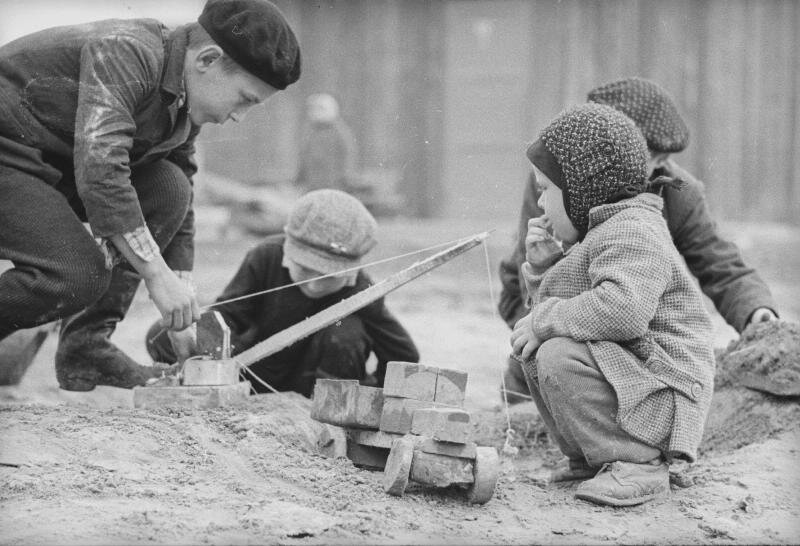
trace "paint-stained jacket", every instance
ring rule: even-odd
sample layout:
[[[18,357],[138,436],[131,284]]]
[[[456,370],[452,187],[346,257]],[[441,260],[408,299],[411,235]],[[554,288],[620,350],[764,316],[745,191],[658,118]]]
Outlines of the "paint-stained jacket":
[[[776,310],[776,306],[769,289],[753,268],[745,264],[736,245],[720,236],[716,224],[710,216],[706,202],[704,185],[670,159],[664,168],[658,170],[653,174],[679,178],[687,182],[687,186],[681,190],[665,187],[663,191],[664,203],[663,214],[675,245],[684,258],[689,269],[698,280],[703,291],[714,303],[718,311],[728,323],[740,332],[744,329],[750,316],[757,308],[764,307]],[[524,245],[528,219],[539,216],[543,213],[536,203],[538,196],[535,187],[535,181],[532,176],[525,189],[516,243],[510,256],[501,262],[500,275],[503,287],[499,309],[501,315],[511,326],[527,312],[523,304],[524,294],[520,293],[524,284],[518,272],[525,256]]]
[[[574,246],[543,275],[533,275],[528,267],[521,268],[532,299],[531,322],[534,333],[543,341],[555,337],[568,337],[587,344],[600,369],[618,396],[617,421],[629,434],[672,455],[695,460],[713,391],[714,361],[711,323],[700,294],[673,243],[661,212],[663,200],[655,194],[643,194],[634,198],[593,208],[590,212],[589,230],[584,240]]]
[[[141,208],[130,180],[130,167],[164,158],[176,163],[189,178],[196,172],[193,142],[200,128],[191,125],[185,104],[183,73],[187,36],[185,28],[170,31],[158,21],[147,19],[109,20],[80,25],[58,27],[25,36],[0,47],[0,161],[33,173],[57,188],[69,198],[76,193],[94,235],[100,237],[129,233],[144,224]],[[174,270],[192,270],[193,214],[191,209],[182,227],[165,254],[165,260]]]

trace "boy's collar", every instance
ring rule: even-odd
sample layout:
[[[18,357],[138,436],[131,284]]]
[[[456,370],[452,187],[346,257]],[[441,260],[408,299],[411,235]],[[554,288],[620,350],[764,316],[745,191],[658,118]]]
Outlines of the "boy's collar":
[[[185,25],[172,30],[166,38],[165,49],[165,59],[161,85],[161,89],[173,97],[178,101],[178,107],[182,107],[185,103],[186,99],[184,70],[185,64],[185,59],[188,43],[188,33],[187,26]]]
[[[600,205],[592,208],[589,212],[589,216],[588,231],[596,227],[623,210],[630,208],[643,208],[652,210],[660,214],[663,207],[663,199],[654,193],[644,192],[634,197],[609,204]]]

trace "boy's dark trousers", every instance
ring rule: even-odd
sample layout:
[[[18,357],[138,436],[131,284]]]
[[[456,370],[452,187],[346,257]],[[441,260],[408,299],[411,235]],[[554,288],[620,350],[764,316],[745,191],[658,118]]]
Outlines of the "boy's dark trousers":
[[[311,396],[317,378],[348,379],[363,381],[366,375],[366,362],[372,350],[372,343],[359,316],[351,315],[276,354],[261,360],[250,366],[251,371],[278,391],[295,391],[307,397]],[[153,360],[170,364],[177,360],[168,337],[157,320],[151,327],[147,334],[146,343],[148,351]],[[243,378],[249,380],[257,393],[271,392],[245,372]],[[239,351],[234,348],[234,355]]]
[[[68,390],[91,390],[97,383],[127,388],[143,383],[159,370],[138,365],[109,341],[118,321],[125,316],[140,282],[139,275],[124,261],[111,270],[107,269],[103,253],[84,225],[85,213],[73,185],[53,183],[53,168],[41,162],[41,174],[29,166],[36,162],[28,162],[24,170],[0,163],[0,258],[13,261],[15,267],[0,275],[0,339],[21,328],[29,328],[58,319],[64,319],[56,359],[56,368],[60,386]],[[132,168],[131,182],[137,192],[145,221],[163,254],[180,227],[189,209],[192,191],[190,182],[180,168],[164,159]]]

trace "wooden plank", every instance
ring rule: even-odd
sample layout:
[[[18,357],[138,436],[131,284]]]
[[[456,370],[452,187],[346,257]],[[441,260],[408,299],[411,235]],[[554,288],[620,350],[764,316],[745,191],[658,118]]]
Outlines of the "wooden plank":
[[[452,246],[403,270],[360,292],[327,308],[311,317],[276,334],[236,356],[239,363],[246,367],[270,355],[274,354],[296,342],[316,332],[375,301],[403,285],[441,265],[484,241],[490,232],[484,232]]]

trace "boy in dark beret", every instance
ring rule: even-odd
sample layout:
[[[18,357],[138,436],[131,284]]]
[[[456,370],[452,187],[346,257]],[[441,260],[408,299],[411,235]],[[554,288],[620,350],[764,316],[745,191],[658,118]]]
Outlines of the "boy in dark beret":
[[[363,257],[374,245],[375,220],[359,200],[339,190],[324,189],[310,192],[299,198],[291,210],[284,234],[268,237],[250,251],[217,301],[222,302],[297,283],[302,284],[215,306],[230,328],[234,355],[352,295],[372,285],[369,276],[361,270],[343,271],[358,268]],[[316,378],[355,379],[374,386],[382,386],[387,361],[418,362],[419,354],[409,334],[387,308],[382,298],[330,326],[250,366],[250,370],[278,390],[292,390],[310,397]],[[175,362],[178,358],[177,352],[157,321],[147,334],[147,347],[152,358],[158,362]],[[366,361],[373,352],[378,361],[375,376],[366,376]],[[258,392],[268,391],[259,381],[250,381]],[[190,347],[182,357],[192,353]]]
[[[662,213],[663,200],[655,190],[660,186],[682,184],[666,176],[647,181],[647,147],[632,120],[609,106],[588,103],[561,113],[527,150],[541,188],[539,203],[545,215],[530,220],[525,242],[526,258],[521,270],[530,299],[530,312],[516,323],[510,342],[521,363],[531,394],[550,433],[568,459],[566,466],[553,473],[552,481],[588,479],[576,491],[577,498],[614,506],[633,506],[669,493],[668,462],[675,458],[695,461],[712,395],[715,363],[711,342],[712,326],[700,293],[673,243]]]
[[[55,366],[60,387],[69,390],[92,390],[97,384],[131,388],[162,372],[136,363],[110,342],[109,337],[126,313],[142,278],[166,328],[178,333],[198,319],[199,311],[192,288],[193,246],[192,176],[195,172],[194,143],[202,124],[240,120],[248,110],[294,82],[300,77],[301,59],[297,38],[278,8],[265,0],[209,0],[197,22],[171,30],[152,19],[112,20],[53,28],[25,36],[0,47],[0,212],[0,257],[15,265],[0,276],[0,340],[18,330],[63,319]]]
[[[663,213],[674,242],[705,294],[712,300],[722,317],[740,333],[749,323],[777,319],[776,306],[769,289],[753,268],[746,266],[736,245],[720,236],[706,204],[704,185],[676,163],[669,155],[685,150],[688,143],[689,132],[671,97],[660,85],[642,78],[627,78],[602,85],[589,92],[588,101],[613,107],[632,119],[644,136],[648,147],[648,176],[651,180],[661,176],[679,178],[687,183],[681,192],[667,186],[659,192],[664,200]],[[524,285],[518,271],[525,257],[524,242],[529,219],[541,216],[542,211],[537,204],[536,178],[532,173],[524,192],[517,239],[511,254],[501,262],[500,275],[503,287],[499,307],[500,314],[511,328],[526,313],[521,293]],[[519,363],[510,357],[504,375],[506,390],[528,394]],[[523,402],[525,398],[508,393],[509,403]]]

